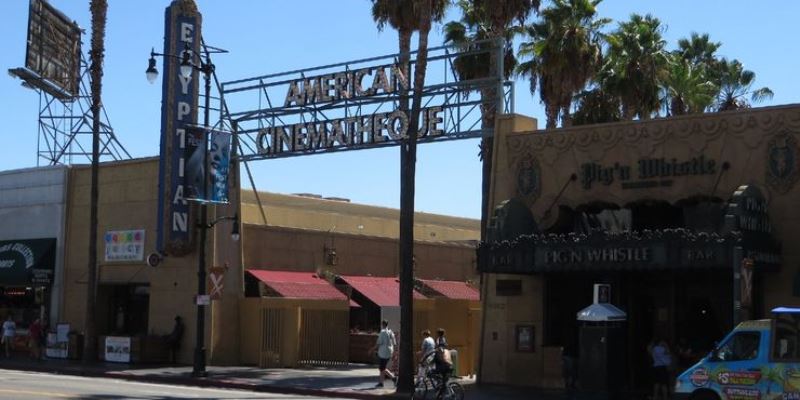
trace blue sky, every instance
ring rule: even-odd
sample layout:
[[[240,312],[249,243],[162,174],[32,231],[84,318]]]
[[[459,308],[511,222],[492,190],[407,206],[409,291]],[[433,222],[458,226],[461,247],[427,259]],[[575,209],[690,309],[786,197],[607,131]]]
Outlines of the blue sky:
[[[198,5],[204,16],[203,35],[209,44],[231,51],[213,58],[220,80],[225,81],[397,52],[397,37],[395,31],[378,32],[371,18],[369,0],[296,0],[292,1],[198,0]],[[652,13],[668,27],[665,37],[671,50],[679,39],[693,32],[708,32],[713,40],[723,42],[719,55],[738,59],[757,74],[756,86],[769,86],[775,93],[774,99],[761,105],[797,103],[800,91],[797,17],[800,13],[800,2],[780,0],[749,2],[741,0],[607,0],[599,6],[600,15],[620,22],[633,13]],[[109,0],[103,102],[118,138],[134,157],[156,156],[159,152],[161,86],[147,84],[144,74],[151,46],[159,52],[163,42],[163,14],[168,1],[143,0],[137,1]],[[396,147],[372,150],[251,162],[257,189],[282,193],[309,193],[348,198],[354,202],[391,207],[399,206],[399,151]],[[416,209],[420,211],[480,218],[480,166],[476,139],[420,146],[417,170]],[[20,81],[5,75],[0,80],[0,137],[5,145],[0,147],[0,171],[36,166],[38,95],[20,86]],[[7,69],[24,65],[28,5],[27,0],[4,0],[0,2],[0,67]],[[88,0],[50,0],[53,5],[85,28],[84,51],[88,50],[90,22]],[[543,107],[528,91],[528,82],[516,81],[516,112],[537,118],[543,126]],[[441,44],[441,28],[436,26],[430,40],[431,45]],[[451,11],[448,20],[456,18],[458,13]]]

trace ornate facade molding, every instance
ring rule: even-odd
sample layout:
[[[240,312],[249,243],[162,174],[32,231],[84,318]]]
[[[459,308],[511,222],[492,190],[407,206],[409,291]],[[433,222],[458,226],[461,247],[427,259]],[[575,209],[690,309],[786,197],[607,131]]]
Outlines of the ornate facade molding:
[[[550,165],[566,152],[575,151],[587,153],[591,159],[600,159],[609,150],[621,144],[629,146],[644,155],[653,152],[655,148],[669,141],[684,142],[692,151],[699,152],[705,149],[709,143],[724,135],[741,140],[749,149],[756,149],[772,136],[779,133],[794,136],[800,135],[800,106],[792,105],[750,109],[728,112],[703,114],[659,119],[644,121],[632,121],[576,127],[547,131],[525,132],[506,136],[506,143],[509,156],[507,161],[510,168],[517,164],[526,154],[531,152]]]

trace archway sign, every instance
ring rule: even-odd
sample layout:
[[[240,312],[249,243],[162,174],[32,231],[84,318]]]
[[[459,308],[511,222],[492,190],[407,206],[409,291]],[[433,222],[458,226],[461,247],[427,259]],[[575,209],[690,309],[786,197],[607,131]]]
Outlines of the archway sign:
[[[399,55],[395,54],[225,82],[221,84],[222,119],[236,123],[241,153],[236,156],[243,161],[296,156],[399,145],[407,136],[410,115],[399,107],[401,94],[406,90],[410,97],[412,91],[416,52],[411,52],[410,74],[398,64]],[[479,76],[458,78],[455,71],[459,63],[473,63],[491,59],[490,52],[500,53],[503,47],[491,42],[476,42],[468,48],[458,49],[448,46],[430,48],[417,143],[426,143],[493,135],[492,129],[481,130],[481,104],[503,108],[503,112],[513,112],[512,83],[503,81],[499,76],[489,77],[487,71]],[[500,63],[498,71],[502,71],[502,57],[496,57]],[[489,93],[503,93],[487,99]]]

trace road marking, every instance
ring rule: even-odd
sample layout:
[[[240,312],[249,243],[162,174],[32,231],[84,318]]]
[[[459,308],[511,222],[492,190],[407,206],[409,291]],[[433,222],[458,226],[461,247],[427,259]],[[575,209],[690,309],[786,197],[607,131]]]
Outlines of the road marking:
[[[47,392],[35,391],[15,390],[7,389],[0,389],[0,393],[4,393],[22,395],[26,395],[44,397],[51,397],[49,398],[56,397],[71,398],[74,396],[64,393]]]

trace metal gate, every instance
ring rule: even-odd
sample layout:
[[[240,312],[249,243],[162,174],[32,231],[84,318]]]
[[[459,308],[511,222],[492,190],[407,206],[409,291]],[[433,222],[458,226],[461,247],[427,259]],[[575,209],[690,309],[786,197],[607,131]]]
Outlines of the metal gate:
[[[281,352],[283,325],[285,310],[276,308],[263,308],[261,311],[261,341],[259,363],[259,368],[277,368],[284,367]]]
[[[300,342],[298,364],[308,366],[328,366],[347,365],[349,348],[349,311],[319,310],[308,310],[302,309],[301,315]]]

